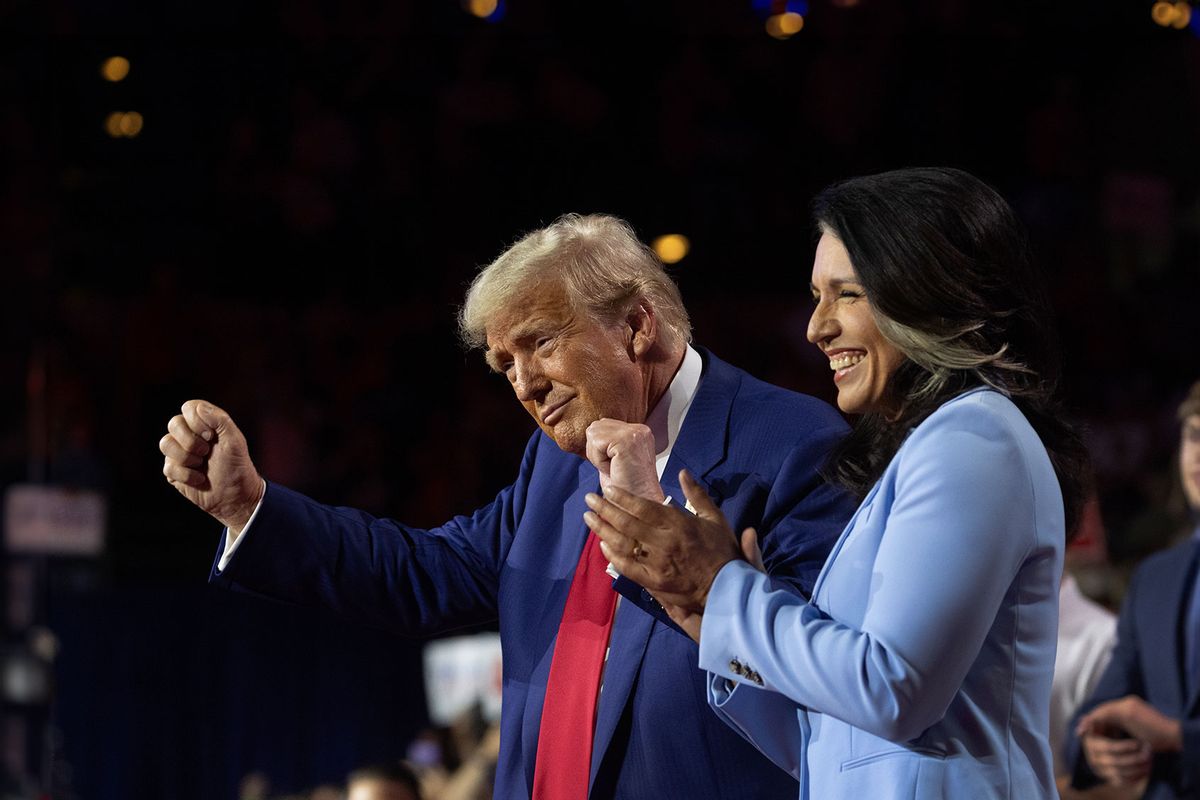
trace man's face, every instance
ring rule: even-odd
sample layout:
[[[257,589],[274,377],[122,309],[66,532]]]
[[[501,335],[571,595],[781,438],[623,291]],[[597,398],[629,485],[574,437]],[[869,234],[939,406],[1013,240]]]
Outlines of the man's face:
[[[572,308],[560,283],[545,279],[521,294],[522,299],[496,315],[487,327],[487,360],[490,366],[507,377],[519,401],[542,429],[565,451],[585,455],[587,426],[601,417],[643,423],[648,413],[646,375],[633,357],[631,328],[623,323],[603,324]]]
[[[1186,417],[1181,428],[1180,461],[1180,472],[1186,497],[1190,507],[1194,510],[1200,511],[1200,413]]]

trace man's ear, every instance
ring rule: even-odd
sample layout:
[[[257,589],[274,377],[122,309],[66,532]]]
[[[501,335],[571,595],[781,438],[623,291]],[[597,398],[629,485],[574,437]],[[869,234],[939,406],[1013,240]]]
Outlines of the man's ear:
[[[643,357],[649,352],[657,341],[658,333],[657,318],[651,305],[643,300],[633,307],[627,315],[626,322],[629,333],[628,349],[631,357],[635,359]]]

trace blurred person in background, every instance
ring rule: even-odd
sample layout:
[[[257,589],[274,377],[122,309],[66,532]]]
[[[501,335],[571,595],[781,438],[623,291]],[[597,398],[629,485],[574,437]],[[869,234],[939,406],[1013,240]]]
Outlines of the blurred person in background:
[[[346,800],[435,800],[432,798],[423,798],[417,777],[411,768],[400,762],[366,766],[355,770],[347,777],[347,787]]]
[[[1081,709],[1067,755],[1073,769],[1072,786],[1085,789],[1103,782],[1117,786],[1145,785],[1144,799],[1200,798],[1200,524],[1200,389],[1199,381],[1193,385],[1178,410],[1180,433],[1178,469],[1190,517],[1190,534],[1184,542],[1147,558],[1134,572],[1122,605],[1117,628],[1117,642],[1110,662],[1091,697]]]

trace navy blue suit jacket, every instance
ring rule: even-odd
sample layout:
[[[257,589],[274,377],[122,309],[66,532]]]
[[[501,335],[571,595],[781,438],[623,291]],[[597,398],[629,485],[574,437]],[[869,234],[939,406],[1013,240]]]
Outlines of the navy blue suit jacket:
[[[1149,557],[1134,571],[1118,620],[1118,639],[1110,662],[1088,701],[1083,704],[1070,728],[1066,756],[1073,769],[1073,786],[1085,789],[1101,780],[1090,770],[1078,739],[1072,734],[1079,717],[1100,703],[1136,694],[1165,715],[1182,721],[1183,753],[1155,755],[1152,773],[1143,797],[1152,800],[1172,800],[1176,798],[1200,798],[1200,686],[1185,692],[1183,622],[1200,558],[1200,543],[1191,540]]]
[[[213,573],[213,581],[288,602],[324,605],[355,620],[410,635],[427,635],[498,619],[503,651],[502,741],[495,788],[497,799],[530,796],[543,700],[560,617],[586,535],[584,494],[598,489],[597,471],[588,461],[564,452],[539,430],[529,441],[516,481],[487,506],[432,530],[417,529],[351,509],[325,506],[278,485],[269,485],[255,522],[226,571]],[[769,571],[808,594],[831,546],[853,509],[853,501],[823,482],[816,470],[847,426],[833,409],[817,400],[768,385],[702,351],[705,369],[661,482],[666,493],[683,498],[676,476],[686,466],[719,504],[736,531],[756,525]],[[707,707],[705,673],[699,670],[696,644],[631,603],[619,604],[598,710],[591,765],[591,798],[795,798],[796,783],[723,724]]]

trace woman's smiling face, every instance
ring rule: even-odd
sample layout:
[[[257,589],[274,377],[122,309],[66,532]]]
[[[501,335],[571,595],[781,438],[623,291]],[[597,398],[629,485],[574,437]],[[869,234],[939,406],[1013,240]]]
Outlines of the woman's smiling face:
[[[838,392],[837,403],[842,411],[851,414],[893,411],[886,395],[890,378],[905,359],[901,351],[884,338],[876,325],[869,301],[842,242],[831,233],[825,232],[818,243],[810,285],[815,305],[806,336],[829,358]]]

